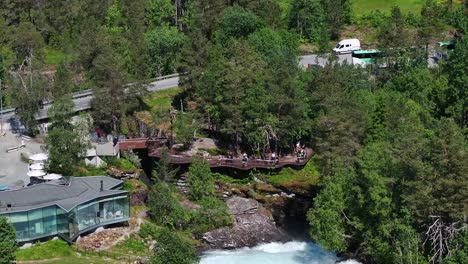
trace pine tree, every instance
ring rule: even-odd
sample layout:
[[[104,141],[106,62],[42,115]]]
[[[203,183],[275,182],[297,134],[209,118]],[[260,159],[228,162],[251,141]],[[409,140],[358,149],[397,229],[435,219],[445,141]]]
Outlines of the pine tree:
[[[210,196],[214,194],[214,180],[209,166],[206,160],[204,159],[194,157],[192,160],[187,177],[187,181],[190,187],[190,195],[193,200],[199,200],[205,197]]]

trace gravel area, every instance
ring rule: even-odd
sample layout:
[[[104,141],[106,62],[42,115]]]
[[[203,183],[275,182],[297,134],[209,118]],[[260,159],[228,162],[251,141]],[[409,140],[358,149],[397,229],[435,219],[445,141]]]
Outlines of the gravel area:
[[[7,149],[17,146],[21,145],[21,137],[18,137],[18,134],[14,134],[8,130],[4,136],[0,135],[0,185],[5,185],[11,187],[20,187],[29,183],[29,177],[27,176],[28,168],[28,164],[21,160],[21,152],[29,155],[42,152],[40,148],[41,144],[37,143],[34,139],[28,140],[24,140],[26,147],[18,150],[7,153]]]

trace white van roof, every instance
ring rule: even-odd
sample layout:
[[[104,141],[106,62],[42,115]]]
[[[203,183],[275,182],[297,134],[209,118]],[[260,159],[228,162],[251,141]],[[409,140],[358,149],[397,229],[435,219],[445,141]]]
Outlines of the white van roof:
[[[354,42],[355,43],[360,43],[359,39],[355,39],[356,38],[352,39],[345,39],[340,41],[339,44],[346,43]]]

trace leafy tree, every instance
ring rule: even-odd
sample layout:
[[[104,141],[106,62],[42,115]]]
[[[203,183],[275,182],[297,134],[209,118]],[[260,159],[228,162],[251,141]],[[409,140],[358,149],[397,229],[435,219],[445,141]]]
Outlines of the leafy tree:
[[[326,19],[324,11],[322,4],[320,0],[294,0],[291,4],[289,16],[288,21],[290,28],[295,30],[301,37],[308,39],[312,41],[317,41],[321,38],[321,34],[325,32],[326,23]]]
[[[59,98],[70,93],[74,90],[73,87],[73,83],[71,79],[71,75],[66,66],[65,61],[61,61],[63,62],[60,62],[57,68],[53,85],[53,89],[52,93],[54,98]]]
[[[249,35],[264,25],[260,18],[256,16],[253,12],[247,9],[237,6],[233,6],[225,9],[222,17],[220,18],[218,26],[218,31],[221,38],[222,43],[227,43],[228,39],[232,37],[237,38],[245,37]]]
[[[190,195],[193,200],[199,200],[205,197],[213,195],[214,191],[214,179],[207,161],[204,159],[194,157],[192,160],[187,177],[187,181],[190,187]]]
[[[173,74],[176,70],[176,64],[179,55],[179,51],[185,40],[184,35],[176,29],[178,28],[165,26],[150,30],[146,34],[146,41],[148,45],[148,50],[149,54],[148,61],[152,72],[150,76],[155,77],[169,74]]]
[[[405,30],[405,19],[398,6],[394,6],[391,10],[391,16],[381,29],[378,35],[380,45],[384,48],[389,50],[385,50],[387,53],[393,49],[407,47],[407,43],[408,39],[407,33]]]
[[[16,258],[15,253],[18,248],[16,241],[15,229],[14,229],[13,225],[9,223],[5,217],[0,217],[0,263],[5,264],[14,263]]]
[[[422,44],[426,45],[426,52],[428,52],[427,50],[429,43],[431,37],[441,32],[443,27],[443,15],[444,17],[443,7],[436,2],[438,1],[432,0],[426,0],[423,5],[421,9],[421,25],[419,31],[419,38]]]
[[[66,95],[56,99],[52,107],[48,110],[48,114],[52,122],[50,129],[52,129],[55,127],[59,127],[69,129],[73,127],[73,125],[71,121],[73,117],[74,113],[74,103],[70,95]]]
[[[329,34],[332,39],[336,39],[339,38],[341,30],[345,24],[350,23],[351,19],[351,0],[322,0],[322,4],[325,11],[327,24],[328,24]]]
[[[444,259],[443,263],[446,264],[451,264],[464,263],[468,262],[468,231],[464,230],[453,240],[450,246],[451,246],[451,250],[452,254],[451,254]]]
[[[122,14],[122,7],[119,0],[115,0],[113,4],[111,5],[107,11],[106,20],[106,28],[109,33],[121,33],[124,29],[124,25],[125,23],[124,18]]]
[[[9,81],[11,85],[9,90],[9,94],[11,97],[12,104],[17,110],[17,114],[21,122],[32,134],[36,134],[38,131],[36,126],[37,124],[36,115],[43,103],[43,99],[46,98],[47,82],[42,74],[41,74],[34,69],[28,73],[13,73]]]
[[[176,233],[168,229],[164,228],[159,230],[155,238],[156,242],[154,249],[154,254],[150,258],[149,263],[154,264],[179,263],[177,264],[193,264],[198,263],[200,258],[197,251],[193,245],[182,237]]]
[[[82,164],[87,150],[90,146],[87,135],[88,127],[85,120],[80,120],[77,124],[73,124],[71,119],[74,113],[73,108],[74,104],[69,95],[56,100],[50,110],[52,123],[46,138],[46,146],[48,150],[49,156],[47,167],[47,171],[58,173],[65,175],[73,175],[77,165]]]
[[[281,28],[281,9],[279,5],[279,1],[273,0],[254,1],[246,0],[234,0],[233,3],[243,7],[251,10],[258,16],[268,23],[271,27],[276,28]]]
[[[93,84],[93,93],[94,97],[91,103],[93,110],[92,114],[93,116],[94,122],[100,125],[109,131],[116,131],[120,123],[121,116],[126,113],[127,108],[137,94],[130,92],[135,87],[129,87],[127,91],[125,85],[127,79],[118,62],[111,52],[107,52],[98,56],[94,61],[94,67],[90,74]]]
[[[152,187],[149,194],[148,206],[149,208],[149,214],[151,218],[156,224],[169,227],[173,229],[184,225],[187,219],[187,214],[168,184],[164,182],[156,182]]]
[[[27,22],[23,22],[13,29],[11,37],[12,46],[16,53],[18,61],[22,61],[24,58],[34,56],[34,62],[39,63],[42,58],[42,49],[45,45],[43,38],[32,23]]]
[[[146,17],[151,27],[155,28],[156,27],[169,25],[172,21],[173,16],[175,13],[175,7],[171,0],[148,0],[146,3]]]
[[[311,237],[322,246],[327,249],[340,252],[346,250],[347,246],[346,237],[350,236],[346,232],[346,225],[344,217],[347,201],[346,202],[347,196],[347,183],[349,178],[353,178],[353,172],[347,169],[341,164],[337,162],[334,167],[332,175],[325,176],[321,183],[323,188],[320,192],[314,199],[314,206],[308,211],[308,220],[311,227],[310,232]]]

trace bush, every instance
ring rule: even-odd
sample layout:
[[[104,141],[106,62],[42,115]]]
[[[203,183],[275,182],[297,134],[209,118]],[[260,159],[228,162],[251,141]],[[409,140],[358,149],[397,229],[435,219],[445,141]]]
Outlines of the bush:
[[[150,257],[149,263],[154,264],[166,264],[170,263],[185,264],[193,264],[198,263],[200,258],[196,249],[191,243],[183,238],[179,235],[166,228],[162,228],[155,233],[156,244],[154,250],[154,254]]]
[[[197,236],[201,236],[202,234],[206,232],[220,227],[227,226],[232,224],[232,218],[229,213],[228,208],[225,202],[218,199],[214,197],[206,197],[199,201],[199,204],[203,207],[192,213],[190,224],[192,228],[192,232]]]
[[[155,238],[156,236],[156,235],[161,228],[161,227],[158,226],[152,223],[145,223],[141,225],[139,233],[142,238],[147,239]]]
[[[154,184],[149,194],[149,199],[148,204],[150,217],[156,224],[173,228],[178,228],[184,226],[186,222],[187,216],[186,208],[182,207],[180,203],[168,184],[163,182],[158,183]]]
[[[13,263],[15,259],[15,253],[17,249],[15,230],[12,224],[9,223],[6,218],[0,216],[0,263]]]
[[[360,27],[361,28],[367,28],[371,27],[376,28],[380,28],[384,26],[390,18],[388,14],[384,13],[379,10],[376,10],[361,16],[353,18],[353,23]]]

